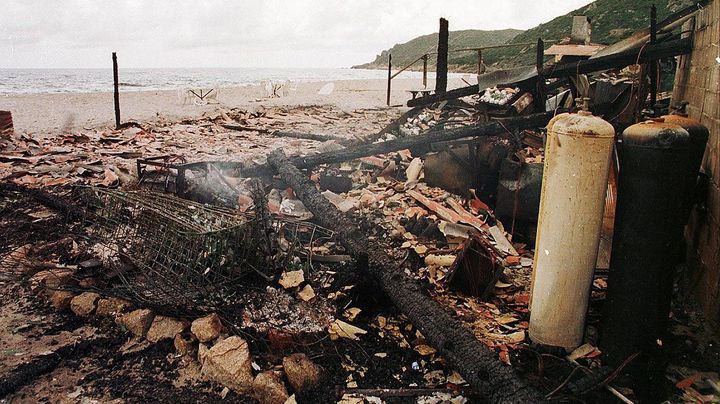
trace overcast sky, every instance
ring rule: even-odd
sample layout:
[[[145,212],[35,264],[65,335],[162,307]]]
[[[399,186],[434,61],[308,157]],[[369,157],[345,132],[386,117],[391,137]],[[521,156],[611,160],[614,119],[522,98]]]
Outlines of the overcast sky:
[[[122,67],[345,67],[370,61],[382,50],[424,34],[437,31],[439,17],[447,17],[451,29],[526,29],[587,4],[590,0],[317,0],[123,0],[2,0],[0,21],[0,67],[107,67],[110,62],[110,52],[117,51]]]

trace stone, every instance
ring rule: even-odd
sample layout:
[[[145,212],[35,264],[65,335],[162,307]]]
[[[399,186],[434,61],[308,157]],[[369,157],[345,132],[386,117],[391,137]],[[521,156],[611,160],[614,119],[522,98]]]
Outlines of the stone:
[[[208,342],[216,338],[220,335],[224,328],[217,314],[213,313],[211,315],[194,320],[191,326],[191,331],[197,338],[201,342]]]
[[[170,317],[157,315],[153,320],[151,325],[146,334],[146,339],[151,342],[155,343],[165,339],[174,339],[176,335],[182,333],[188,326],[188,322]]]
[[[192,334],[186,336],[185,333],[180,333],[174,336],[174,346],[177,353],[182,356],[189,356],[194,352],[195,348],[194,343],[196,340]]]
[[[296,271],[291,271],[283,272],[278,282],[282,287],[286,289],[293,288],[298,286],[304,282],[304,273],[301,269]]]
[[[85,292],[72,298],[70,303],[70,307],[73,312],[77,315],[83,317],[87,317],[91,315],[95,310],[96,306],[96,302],[99,300],[100,296],[99,294],[92,292]]]
[[[153,321],[154,315],[149,309],[139,309],[133,311],[118,318],[117,322],[126,328],[134,335],[138,337],[145,337]]]
[[[132,307],[131,303],[125,300],[115,297],[111,297],[107,298],[100,299],[97,303],[96,313],[98,316],[113,317],[126,312]]]
[[[210,348],[210,347],[207,343],[203,343],[201,341],[198,345],[198,350],[197,357],[198,361],[201,366],[203,365],[208,352],[209,352]]]
[[[283,367],[290,385],[296,392],[300,392],[318,385],[322,376],[322,369],[308,358],[304,353],[296,353],[283,358]]]
[[[281,379],[280,375],[276,372],[272,371],[266,371],[257,375],[254,380],[252,386],[252,396],[262,404],[284,404],[289,397],[287,390]]]
[[[59,311],[65,311],[70,309],[71,301],[74,297],[74,295],[72,292],[59,290],[61,291],[54,291],[50,293],[49,300],[53,308]]]
[[[31,283],[51,289],[57,289],[61,287],[73,285],[75,282],[72,271],[68,269],[57,269],[53,270],[47,270],[36,273],[31,279]]]
[[[252,390],[254,380],[251,369],[251,357],[248,342],[237,336],[232,336],[218,342],[205,354],[201,371],[209,380],[214,381],[241,394],[248,393]]]

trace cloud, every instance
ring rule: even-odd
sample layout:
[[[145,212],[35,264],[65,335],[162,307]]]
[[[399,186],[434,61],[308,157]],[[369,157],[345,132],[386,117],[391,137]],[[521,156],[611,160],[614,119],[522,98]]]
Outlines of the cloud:
[[[436,31],[439,17],[449,18],[451,30],[470,29],[528,28],[584,5],[588,0],[520,0],[491,2],[474,0],[447,0],[442,2],[426,0],[401,1],[381,0],[332,1],[308,0],[283,1],[279,0],[161,0],[151,1],[129,0],[72,0],[52,1],[30,0],[5,0],[0,18],[0,67],[107,67],[110,52],[117,51],[124,67],[203,67],[208,66],[231,67],[343,67],[372,60],[380,51],[418,36]]]

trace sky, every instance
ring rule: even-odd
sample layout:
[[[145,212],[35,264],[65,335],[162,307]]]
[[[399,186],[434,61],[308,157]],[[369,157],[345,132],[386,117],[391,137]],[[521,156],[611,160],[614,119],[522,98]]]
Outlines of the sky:
[[[380,51],[419,36],[437,31],[439,17],[448,18],[450,30],[471,29],[489,30],[510,28],[527,29],[583,6],[591,0],[260,0],[3,0],[0,18],[0,68],[103,68],[111,64],[111,52],[116,50],[121,67],[346,67],[372,61]]]

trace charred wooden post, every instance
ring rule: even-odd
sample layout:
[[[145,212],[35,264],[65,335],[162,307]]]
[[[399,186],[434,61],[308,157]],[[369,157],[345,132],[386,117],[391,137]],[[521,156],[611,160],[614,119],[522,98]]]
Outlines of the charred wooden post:
[[[321,224],[336,231],[339,239],[350,254],[367,262],[368,271],[379,283],[385,292],[399,309],[405,313],[411,321],[423,334],[463,376],[476,391],[486,397],[489,402],[501,403],[520,403],[542,401],[542,396],[534,389],[519,379],[512,369],[502,364],[498,359],[496,353],[480,343],[472,333],[429,297],[419,284],[405,274],[394,259],[386,253],[381,243],[369,240],[359,229],[358,225],[338,211],[316,188],[314,183],[287,159],[282,150],[277,150],[268,155],[268,162],[286,183],[291,186],[298,197],[315,216]]]
[[[423,64],[423,88],[427,88],[427,73],[428,55],[426,54],[422,56]]]
[[[648,68],[650,80],[650,108],[654,109],[657,102],[658,80],[658,67],[659,65],[657,61],[652,61],[648,64]],[[655,44],[657,41],[657,10],[655,5],[651,5],[650,22],[650,44]]]
[[[546,84],[544,74],[544,43],[542,39],[538,37],[536,51],[536,66],[537,72],[536,93],[535,112],[543,112],[546,108],[546,93],[547,95]]]
[[[120,115],[119,92],[119,79],[117,57],[116,52],[112,52],[113,71],[114,85],[114,109],[115,117],[116,129],[120,129],[121,122],[120,121]]]
[[[391,68],[392,70],[392,55],[388,53],[388,70],[387,91],[387,105],[390,106],[391,82],[392,78],[392,73]]]
[[[440,23],[438,41],[437,56],[436,79],[435,94],[444,94],[447,90],[448,59],[448,43],[449,37],[448,22],[445,18],[440,18]]]

